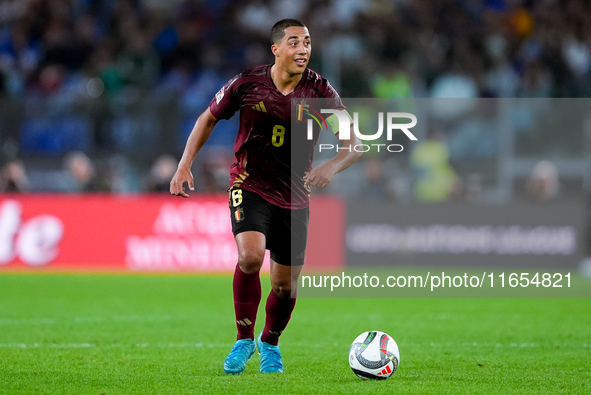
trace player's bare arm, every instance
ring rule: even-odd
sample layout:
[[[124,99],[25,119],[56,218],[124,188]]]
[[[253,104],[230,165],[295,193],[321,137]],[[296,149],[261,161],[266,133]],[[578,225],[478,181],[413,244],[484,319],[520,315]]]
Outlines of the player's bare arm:
[[[191,166],[196,156],[203,146],[211,134],[218,121],[213,115],[208,107],[198,118],[191,132],[186,144],[183,154],[176,171],[170,183],[170,194],[186,198],[190,197],[183,186],[186,181],[190,190],[194,190],[194,178],[191,172]]]
[[[340,139],[342,146],[335,157],[321,165],[313,169],[308,173],[304,177],[306,189],[312,186],[323,188],[329,185],[335,175],[336,174],[346,169],[359,159],[362,153],[354,150],[353,147],[362,143],[352,130],[351,133],[351,139],[348,140]],[[336,137],[339,137],[338,132]]]

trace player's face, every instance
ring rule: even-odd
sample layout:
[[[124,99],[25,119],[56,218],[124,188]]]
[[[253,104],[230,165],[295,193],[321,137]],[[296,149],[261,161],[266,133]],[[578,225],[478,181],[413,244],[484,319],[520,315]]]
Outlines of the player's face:
[[[293,26],[285,29],[285,34],[279,44],[272,44],[272,50],[276,58],[275,61],[276,65],[291,75],[302,74],[307,66],[311,53],[311,40],[307,27],[299,27]]]

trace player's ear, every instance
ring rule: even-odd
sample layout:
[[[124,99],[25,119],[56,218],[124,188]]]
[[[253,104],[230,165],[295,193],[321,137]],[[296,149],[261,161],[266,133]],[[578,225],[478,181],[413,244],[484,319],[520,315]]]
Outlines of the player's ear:
[[[272,53],[276,56],[277,56],[278,47],[277,44],[272,44],[271,49]]]

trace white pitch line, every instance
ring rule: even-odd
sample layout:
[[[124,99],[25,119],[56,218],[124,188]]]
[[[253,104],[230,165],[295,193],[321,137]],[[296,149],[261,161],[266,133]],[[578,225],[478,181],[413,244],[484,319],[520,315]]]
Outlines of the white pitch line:
[[[125,323],[129,322],[131,323],[136,322],[140,323],[145,322],[161,322],[172,321],[176,319],[185,319],[187,316],[182,316],[174,317],[169,315],[161,316],[144,316],[133,315],[129,316],[94,317],[76,317],[72,319],[59,319],[42,317],[28,318],[0,318],[0,325],[43,325],[64,324],[68,324],[73,322],[77,324],[92,324],[108,322]]]
[[[0,325],[21,325],[26,324],[24,325],[37,324],[49,324],[47,325],[55,324],[58,320],[51,318],[0,318]]]

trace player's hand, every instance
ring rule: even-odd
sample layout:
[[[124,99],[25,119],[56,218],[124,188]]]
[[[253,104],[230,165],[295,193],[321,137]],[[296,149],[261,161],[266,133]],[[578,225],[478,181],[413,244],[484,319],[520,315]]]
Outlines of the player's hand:
[[[313,186],[321,188],[324,188],[329,185],[337,171],[335,167],[329,162],[317,167],[313,169],[303,177],[304,181],[305,188],[308,189]]]
[[[179,167],[175,173],[170,183],[170,194],[177,196],[181,196],[187,199],[189,196],[186,192],[184,186],[185,181],[188,185],[190,190],[193,191],[194,189],[194,179],[192,174],[189,168]]]

